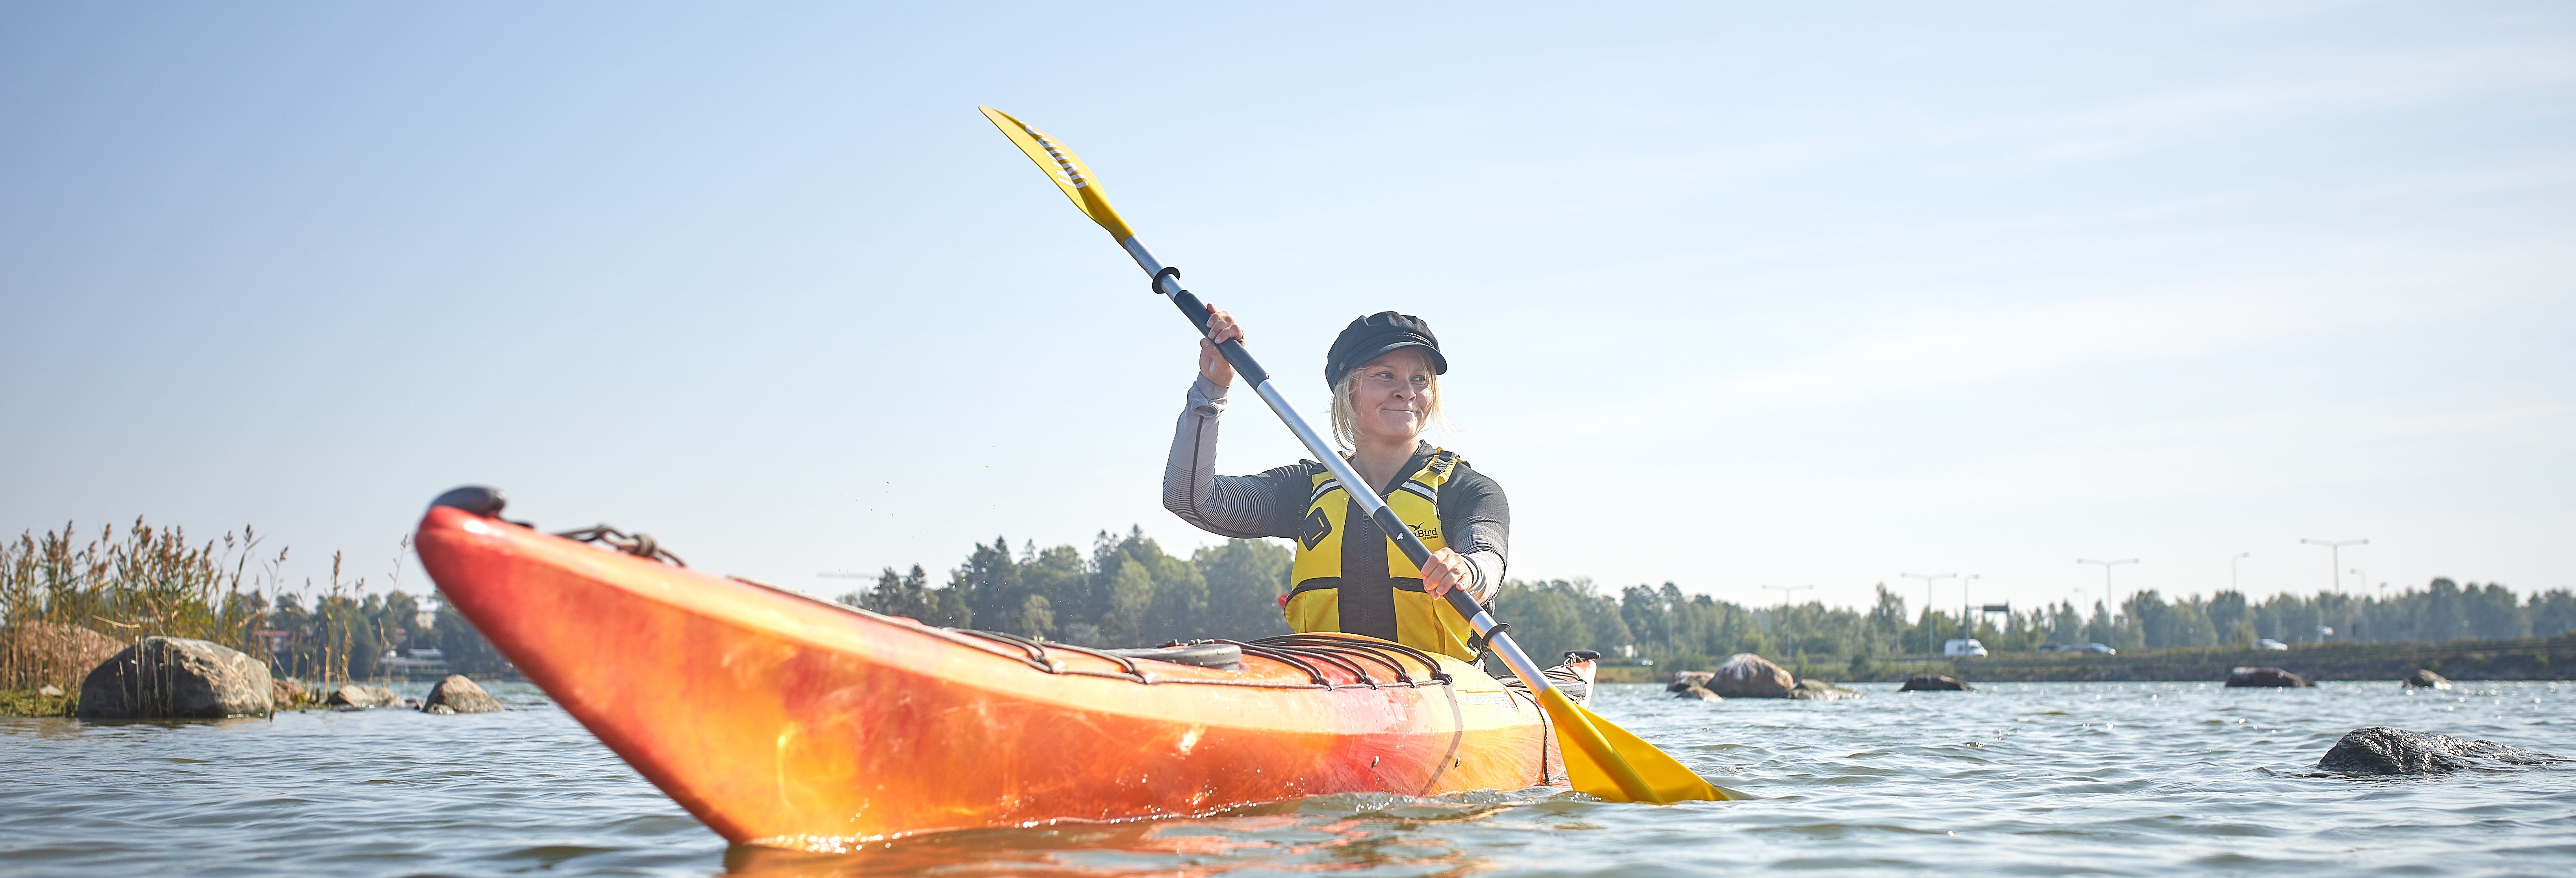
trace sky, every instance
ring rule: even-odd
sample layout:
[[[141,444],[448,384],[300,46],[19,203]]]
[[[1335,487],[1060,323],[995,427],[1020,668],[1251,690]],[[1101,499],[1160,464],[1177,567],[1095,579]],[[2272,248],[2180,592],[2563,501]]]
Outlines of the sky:
[[[1429,319],[1447,351],[1448,446],[1509,491],[1512,577],[1663,584],[1744,603],[1862,604],[1882,582],[1921,608],[1926,573],[1938,604],[2099,600],[2108,558],[2119,595],[2418,587],[2436,575],[2538,591],[2576,579],[2576,6],[2292,2],[2191,4],[1158,5],[10,4],[0,15],[0,532],[149,519],[204,538],[248,523],[289,553],[288,580],[325,576],[334,550],[376,586],[424,587],[399,543],[433,495],[462,483],[502,486],[515,516],[558,530],[604,522],[654,533],[695,566],[832,595],[885,565],[955,566],[977,541],[1079,545],[1136,526],[1174,552],[1217,542],[1159,508],[1158,475],[1195,361],[1192,333],[1128,260],[975,112],[993,104],[1076,147],[1141,237],[1204,298],[1237,314],[1296,405],[1323,412],[1322,352],[1350,318],[1389,308]],[[1220,471],[1246,474],[1307,456],[1247,393],[1226,417]],[[2334,559],[2301,538],[2371,540]]]

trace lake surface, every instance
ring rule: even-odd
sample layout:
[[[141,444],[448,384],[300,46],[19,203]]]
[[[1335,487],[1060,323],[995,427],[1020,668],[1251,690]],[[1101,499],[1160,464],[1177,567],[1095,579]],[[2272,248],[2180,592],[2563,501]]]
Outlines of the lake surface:
[[[1778,871],[2087,874],[2576,874],[2576,765],[2398,780],[2303,776],[2342,733],[2368,724],[2447,733],[2576,757],[2576,682],[2463,683],[2449,692],[2404,692],[2394,683],[2325,683],[2312,690],[2230,690],[2198,683],[1992,683],[1973,693],[1898,693],[1881,683],[1853,702],[1677,701],[1651,686],[1607,686],[1594,708],[1755,801],[1661,807],[1603,803],[1545,788],[1423,799],[1386,795],[1329,796],[1244,810],[1216,818],[951,833],[836,857],[727,846],[629,769],[532,686],[496,685],[510,713],[436,717],[403,710],[289,713],[272,720],[93,726],[66,720],[0,720],[0,875],[281,874],[1001,875],[1006,874],[1696,875]]]

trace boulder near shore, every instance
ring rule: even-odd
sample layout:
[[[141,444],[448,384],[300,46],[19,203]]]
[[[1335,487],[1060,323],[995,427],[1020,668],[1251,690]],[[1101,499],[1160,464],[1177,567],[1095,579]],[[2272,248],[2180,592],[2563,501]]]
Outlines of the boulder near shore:
[[[1851,688],[1813,680],[1801,680],[1794,686],[1786,697],[1791,699],[1814,700],[1836,700],[1856,698],[1860,697],[1860,691]]]
[[[1797,682],[1789,672],[1777,665],[1755,654],[1741,652],[1726,659],[1714,673],[1713,679],[1706,687],[1718,695],[1728,698],[1787,698],[1797,686]]]
[[[1974,687],[1953,677],[1942,675],[1911,675],[1898,691],[1974,691]]]
[[[275,708],[286,709],[299,707],[312,699],[309,691],[302,682],[293,678],[280,677],[272,679],[272,700]]]
[[[2307,678],[2276,667],[2238,667],[2233,669],[2223,687],[2276,687],[2280,688],[2311,687],[2315,684]]]
[[[1729,656],[1714,673],[1677,672],[1667,689],[1678,697],[1715,701],[1731,698],[1772,698],[1822,700],[1857,698],[1861,693],[1851,688],[1810,680],[1802,681],[1780,666],[1750,652]]]
[[[273,713],[272,684],[268,666],[242,653],[208,641],[154,636],[126,648],[92,670],[83,681],[77,716],[84,719],[216,718],[241,716],[264,717]]]
[[[327,705],[363,709],[398,706],[402,704],[402,698],[387,687],[379,685],[355,684],[346,684],[335,689],[324,698],[323,703]]]
[[[2453,688],[2451,681],[2443,676],[2428,669],[2419,669],[2404,680],[2403,685],[2409,688],[2422,688],[2440,690],[2448,690]]]
[[[2323,771],[2373,775],[2409,775],[2446,773],[2469,769],[2496,769],[2567,761],[2550,755],[2483,740],[2468,740],[2440,734],[2417,732],[2385,727],[2367,727],[2347,733],[2322,757],[2316,767]]]
[[[1677,671],[1673,673],[1672,680],[1667,687],[1667,691],[1674,694],[1675,698],[1711,701],[1720,701],[1724,699],[1708,688],[1714,678],[1714,674],[1709,672]]]
[[[454,714],[496,712],[504,709],[500,703],[472,680],[462,675],[449,675],[435,684],[420,708],[425,712]]]

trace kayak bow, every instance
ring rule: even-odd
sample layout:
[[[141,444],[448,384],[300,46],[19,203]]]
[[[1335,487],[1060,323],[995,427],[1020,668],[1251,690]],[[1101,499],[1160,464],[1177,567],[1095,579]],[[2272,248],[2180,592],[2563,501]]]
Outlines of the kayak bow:
[[[1534,702],[1468,664],[1361,637],[1302,635],[1293,643],[1245,645],[1239,670],[1194,666],[931,626],[587,545],[499,519],[496,500],[487,510],[434,505],[420,523],[415,545],[444,597],[535,683],[647,779],[729,841],[822,850],[935,830],[1191,815],[1315,794],[1370,791],[1416,795],[1543,784],[1565,771]]]

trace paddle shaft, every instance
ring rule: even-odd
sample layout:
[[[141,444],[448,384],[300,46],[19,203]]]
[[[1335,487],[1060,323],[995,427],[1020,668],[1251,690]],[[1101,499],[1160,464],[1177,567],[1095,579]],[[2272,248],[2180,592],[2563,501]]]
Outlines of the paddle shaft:
[[[1555,719],[1557,737],[1564,746],[1568,776],[1578,787],[1610,798],[1659,803],[1681,799],[1724,799],[1714,788],[1671,757],[1582,708],[1549,683],[1537,663],[1520,650],[1497,621],[1462,590],[1452,589],[1444,597],[1530,688],[1544,714]],[[1109,233],[1151,277],[1155,292],[1168,296],[1206,337],[1209,321],[1208,308],[1179,284],[1177,270],[1165,267],[1145,249],[1107,201],[1087,167],[1063,144],[999,110],[981,106],[980,111],[1087,216]],[[1417,567],[1428,567],[1431,553],[1365,481],[1321,439],[1274,387],[1268,374],[1236,339],[1220,345],[1220,351],[1291,430],[1361,504],[1365,512]],[[1659,780],[1651,782],[1629,756],[1644,760]],[[1605,789],[1595,781],[1610,780],[1617,789]],[[1617,733],[1621,743],[1613,743],[1608,733]]]
[[[1314,454],[1341,483],[1367,514],[1417,568],[1428,568],[1431,552],[1400,519],[1374,488],[1305,421],[1275,387],[1268,373],[1238,340],[1232,339],[1217,345],[1218,350],[1310,452]],[[1515,644],[1503,626],[1461,589],[1452,588],[1445,596],[1449,603],[1535,693],[1553,688],[1537,663]],[[1179,283],[1176,272],[1168,272],[1132,234],[1119,243],[1153,279],[1154,291],[1167,296],[1205,336],[1210,318],[1207,306]]]
[[[1561,744],[1580,749],[1632,800],[1662,804],[1666,801],[1612,745],[1589,714],[1549,682],[1539,665],[1517,646],[1503,625],[1459,587],[1446,591],[1445,598],[1529,688],[1544,711],[1558,720]],[[1309,451],[1320,460],[1379,527],[1418,569],[1429,567],[1431,551],[1408,529],[1373,487],[1314,431],[1275,387],[1269,375],[1236,338],[1216,345],[1219,351]],[[1210,320],[1209,308],[1179,283],[1177,270],[1167,271],[1131,233],[1118,242],[1152,278],[1154,291],[1167,296],[1206,338]]]

